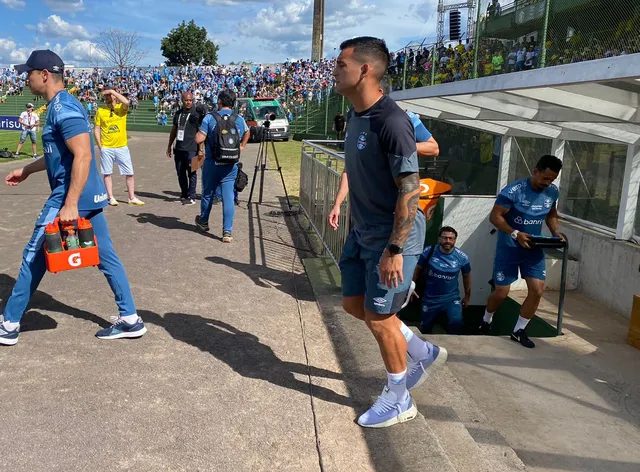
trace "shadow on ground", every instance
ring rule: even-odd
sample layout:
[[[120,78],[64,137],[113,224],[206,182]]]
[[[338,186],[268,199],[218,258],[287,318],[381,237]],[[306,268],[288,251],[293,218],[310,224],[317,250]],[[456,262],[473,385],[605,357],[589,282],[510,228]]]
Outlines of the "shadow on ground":
[[[243,331],[225,322],[192,314],[180,313],[166,313],[163,318],[154,312],[139,310],[140,315],[146,323],[154,324],[163,328],[175,339],[193,346],[204,352],[208,352],[217,359],[226,364],[243,377],[263,380],[278,386],[314,396],[325,401],[352,407],[352,400],[324,387],[310,384],[308,376],[336,379],[342,378],[341,374],[300,363],[284,361],[278,358],[271,347],[261,342],[259,338],[250,332]],[[296,375],[303,376],[304,380],[297,380]]]

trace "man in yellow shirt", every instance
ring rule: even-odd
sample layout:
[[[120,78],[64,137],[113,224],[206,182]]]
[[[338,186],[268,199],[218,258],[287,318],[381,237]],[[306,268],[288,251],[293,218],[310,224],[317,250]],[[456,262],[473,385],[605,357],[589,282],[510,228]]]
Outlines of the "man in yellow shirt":
[[[112,183],[113,163],[117,163],[120,174],[125,176],[129,204],[139,206],[145,204],[134,195],[134,172],[131,158],[127,143],[126,123],[129,106],[129,100],[112,88],[105,88],[102,92],[105,104],[97,109],[95,119],[94,136],[101,153],[101,168],[109,200],[109,205],[118,206],[118,201],[113,197]]]

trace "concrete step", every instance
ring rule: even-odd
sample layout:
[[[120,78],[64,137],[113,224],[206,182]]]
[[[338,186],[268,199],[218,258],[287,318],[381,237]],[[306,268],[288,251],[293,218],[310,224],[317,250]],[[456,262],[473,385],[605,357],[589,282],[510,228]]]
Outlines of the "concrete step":
[[[493,472],[522,471],[526,469],[524,464],[504,438],[493,426],[475,402],[458,381],[447,365],[434,371],[425,384],[412,392],[419,409],[452,464],[457,472]],[[446,347],[447,336],[430,337],[431,340]],[[420,332],[414,331],[420,337]]]

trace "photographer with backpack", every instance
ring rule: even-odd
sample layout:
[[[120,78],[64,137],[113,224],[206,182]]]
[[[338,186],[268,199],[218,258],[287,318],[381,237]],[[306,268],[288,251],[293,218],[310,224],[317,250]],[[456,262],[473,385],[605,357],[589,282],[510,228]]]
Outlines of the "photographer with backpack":
[[[223,234],[222,241],[229,244],[232,240],[233,220],[235,212],[234,197],[234,188],[237,175],[240,152],[244,149],[249,138],[249,129],[242,117],[233,112],[236,97],[234,93],[228,90],[224,90],[218,94],[218,111],[207,115],[201,125],[195,139],[198,144],[205,142],[205,157],[202,174],[203,189],[202,193],[200,214],[195,217],[195,223],[198,230],[205,232],[209,230],[208,221],[212,206],[215,189],[220,185],[222,190],[223,202]]]

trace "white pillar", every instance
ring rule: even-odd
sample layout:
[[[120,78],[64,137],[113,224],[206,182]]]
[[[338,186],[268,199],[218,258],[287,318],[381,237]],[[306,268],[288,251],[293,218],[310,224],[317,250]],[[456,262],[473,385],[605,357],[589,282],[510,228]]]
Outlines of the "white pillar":
[[[620,205],[618,216],[616,232],[616,239],[627,240],[633,236],[637,206],[639,204],[640,172],[640,144],[628,146],[623,182]]]
[[[552,142],[551,154],[559,158],[564,163],[565,147],[566,141],[562,139],[553,139]],[[558,176],[555,182],[554,182],[556,186],[560,189],[561,183],[562,170]]]
[[[509,173],[512,151],[513,137],[504,135],[503,134],[502,139],[501,154],[499,167],[498,180],[498,187],[496,194],[509,183]]]

